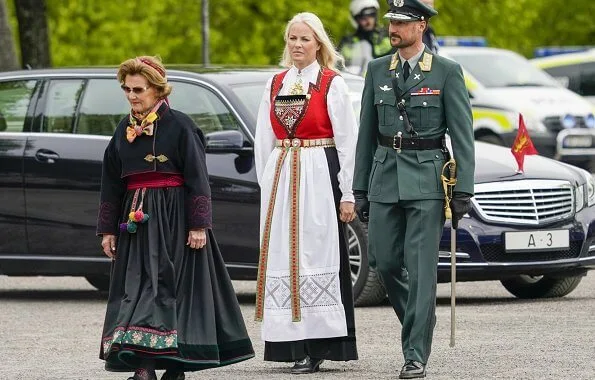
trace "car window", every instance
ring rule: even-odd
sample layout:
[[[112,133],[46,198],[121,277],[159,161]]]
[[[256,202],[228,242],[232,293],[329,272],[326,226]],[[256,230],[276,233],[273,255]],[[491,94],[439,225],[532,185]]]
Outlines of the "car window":
[[[185,113],[190,117],[205,134],[226,130],[240,130],[240,124],[228,108],[215,93],[204,87],[194,84],[183,82],[172,82],[173,90],[169,97],[169,101],[172,108]]]
[[[589,62],[582,65],[581,80],[580,89],[579,93],[584,96],[595,96],[595,62]]]
[[[481,53],[465,52],[449,52],[447,55],[456,61],[485,87],[507,87],[530,86],[545,86],[549,87],[558,85],[556,81],[544,72],[534,66],[525,58],[515,53],[506,51],[498,51],[496,52],[485,52]]]
[[[37,82],[33,80],[28,81],[13,81],[0,83],[0,132],[22,132],[24,129],[24,124],[27,112],[34,89]]]
[[[575,92],[579,92],[580,82],[580,65],[576,64],[561,66],[551,67],[544,69],[547,73],[554,77],[557,81],[565,87]]]
[[[246,107],[252,115],[256,119],[258,112],[261,100],[266,86],[266,82],[256,82],[254,83],[244,83],[233,85],[231,85],[232,90],[238,97]]]
[[[81,102],[75,133],[80,134],[86,134],[112,136],[119,122],[129,111],[129,104],[121,90],[117,81],[113,79],[90,79],[87,84]]]
[[[74,125],[76,107],[78,103],[83,89],[84,80],[53,80],[49,82],[46,92],[46,102],[42,126],[42,132],[55,133],[72,133]]]

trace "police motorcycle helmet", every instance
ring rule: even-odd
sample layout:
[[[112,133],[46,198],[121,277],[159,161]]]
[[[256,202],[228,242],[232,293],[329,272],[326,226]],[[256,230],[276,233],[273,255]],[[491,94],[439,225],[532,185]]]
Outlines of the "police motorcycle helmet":
[[[351,17],[350,18],[353,27],[357,29],[358,25],[357,18],[365,16],[372,16],[376,18],[379,8],[379,4],[377,0],[351,0],[349,8]]]

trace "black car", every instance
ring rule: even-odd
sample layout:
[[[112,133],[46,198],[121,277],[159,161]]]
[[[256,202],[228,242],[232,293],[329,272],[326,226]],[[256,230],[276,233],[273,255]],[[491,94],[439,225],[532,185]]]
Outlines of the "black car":
[[[103,152],[118,122],[129,110],[116,78],[116,69],[54,69],[0,73],[0,275],[63,275],[84,276],[98,289],[107,289],[110,261],[101,251],[99,239],[94,236]],[[520,297],[563,296],[573,290],[587,270],[595,268],[595,183],[587,171],[541,157],[526,157],[526,174],[516,175],[512,155],[504,148],[477,143],[476,195],[473,211],[461,221],[457,245],[457,273],[460,280],[501,280],[508,290]],[[172,107],[188,114],[205,133],[207,140],[207,158],[214,210],[213,227],[232,279],[256,279],[259,248],[259,190],[256,180],[252,147],[257,109],[266,81],[278,68],[258,69],[179,67],[168,71],[168,77],[174,88],[170,101]],[[367,266],[367,234],[365,225],[357,221],[349,224],[350,259],[356,304],[375,304],[386,297],[374,271]],[[447,224],[442,241],[438,269],[440,281],[448,281],[450,269],[450,235]],[[363,81],[360,77],[343,74],[353,94],[353,105],[358,110]]]

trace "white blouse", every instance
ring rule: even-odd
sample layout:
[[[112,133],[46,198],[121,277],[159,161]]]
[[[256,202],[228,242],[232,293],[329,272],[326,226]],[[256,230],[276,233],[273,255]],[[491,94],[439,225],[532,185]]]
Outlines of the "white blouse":
[[[341,201],[354,202],[352,186],[358,128],[347,85],[341,76],[336,76],[331,83],[327,99],[327,110],[331,122],[340,165],[338,176],[339,185],[342,195]],[[273,131],[270,119],[270,113],[271,107],[270,96],[272,77],[267,82],[259,108],[255,136],[255,163],[259,184],[269,156],[275,146],[276,137]],[[321,65],[316,61],[300,71],[304,90],[308,89],[309,83],[316,84]],[[283,86],[280,92],[281,95],[287,95],[291,87],[298,79],[299,70],[293,65],[283,79]]]

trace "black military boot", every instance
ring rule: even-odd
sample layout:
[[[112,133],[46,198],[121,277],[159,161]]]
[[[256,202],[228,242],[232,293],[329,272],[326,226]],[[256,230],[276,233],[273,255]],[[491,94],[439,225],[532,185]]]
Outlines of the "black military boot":
[[[324,359],[317,359],[307,356],[302,360],[296,361],[294,365],[291,369],[291,374],[305,374],[318,372],[321,364],[323,363]]]
[[[399,375],[399,379],[409,379],[424,378],[426,375],[426,369],[424,364],[420,362],[412,360],[408,360],[402,368]]]

